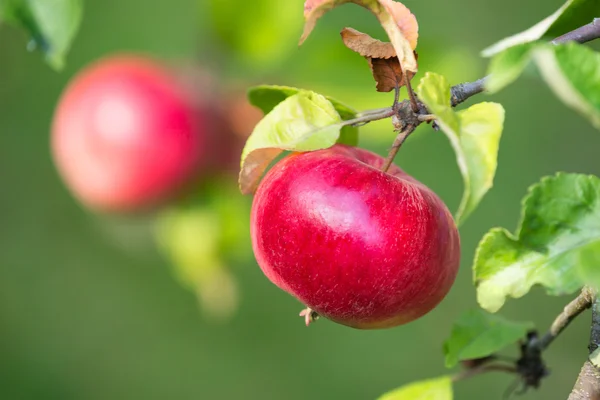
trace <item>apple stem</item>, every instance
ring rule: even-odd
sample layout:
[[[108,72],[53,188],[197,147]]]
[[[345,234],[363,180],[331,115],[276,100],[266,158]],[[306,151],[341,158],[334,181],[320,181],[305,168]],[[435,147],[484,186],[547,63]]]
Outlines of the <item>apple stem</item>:
[[[305,319],[305,325],[308,327],[313,322],[319,319],[319,314],[311,309],[310,307],[307,307],[300,312],[299,316],[304,317]]]
[[[397,136],[386,158],[383,167],[380,169],[384,172],[387,172],[392,164],[399,150],[404,142],[411,133],[415,130],[416,126],[412,125],[407,125]]]

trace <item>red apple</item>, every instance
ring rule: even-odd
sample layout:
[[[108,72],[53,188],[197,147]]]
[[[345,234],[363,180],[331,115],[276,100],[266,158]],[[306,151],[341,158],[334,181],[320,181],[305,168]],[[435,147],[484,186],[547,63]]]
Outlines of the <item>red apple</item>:
[[[70,83],[62,95],[55,114],[52,130],[52,154],[58,169],[67,186],[86,206],[103,211],[135,211],[152,207],[169,198],[194,177],[206,163],[210,137],[208,133],[209,111],[198,108],[195,100],[186,92],[173,72],[159,61],[136,55],[117,55],[100,60],[81,71]]]
[[[437,195],[424,185],[393,165],[387,173],[382,172],[383,158],[366,150],[338,145],[328,149],[292,155],[277,163],[266,175],[260,184],[253,202],[251,218],[251,231],[254,253],[263,272],[275,285],[294,296],[319,315],[341,324],[362,329],[388,328],[410,322],[426,314],[442,301],[454,282],[460,262],[460,240],[452,215]]]

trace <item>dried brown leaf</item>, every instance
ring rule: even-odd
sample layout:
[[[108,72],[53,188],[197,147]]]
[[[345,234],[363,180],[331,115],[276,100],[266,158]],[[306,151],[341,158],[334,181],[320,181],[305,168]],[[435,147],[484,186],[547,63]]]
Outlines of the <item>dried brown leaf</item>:
[[[353,0],[306,0],[304,6],[305,26],[299,44],[301,45],[311,33],[315,26],[318,19],[322,17],[326,12],[338,6],[349,2],[353,2]]]
[[[377,91],[382,92],[391,92],[396,86],[400,87],[405,85],[403,73],[399,60],[391,43],[382,42],[352,28],[344,28],[341,33],[342,39],[347,47],[361,55],[367,59],[377,85]],[[415,74],[409,71],[409,77],[412,78]],[[416,59],[416,53],[414,55]]]
[[[377,92],[391,92],[396,86],[401,87],[406,85],[402,69],[399,61],[397,57],[394,57],[389,59],[375,58],[367,58],[375,80],[377,83]],[[409,82],[414,77],[415,73],[411,71],[407,71]],[[416,60],[418,57],[417,55],[415,51],[414,55]]]
[[[377,58],[388,59],[393,57],[397,59],[395,50],[390,42],[382,42],[366,34],[352,28],[344,28],[341,33],[341,36],[344,43],[348,48],[367,58]]]
[[[254,193],[258,187],[261,178],[268,165],[284,151],[277,148],[264,148],[262,149],[258,149],[250,153],[247,157],[244,163],[244,167],[241,169],[239,179],[240,189],[243,195]]]
[[[377,92],[391,92],[396,86],[401,87],[405,84],[401,67],[397,57],[389,59],[375,58],[370,58],[368,59],[374,78],[377,83]]]
[[[417,64],[414,55],[414,49],[416,48],[418,35],[418,24],[413,14],[401,3],[391,0],[306,0],[304,11],[305,20],[306,20],[304,31],[300,40],[300,45],[304,42],[314,28],[318,19],[328,11],[340,5],[351,2],[364,7],[368,9],[375,14],[388,36],[402,65],[409,71],[413,72],[417,72]]]

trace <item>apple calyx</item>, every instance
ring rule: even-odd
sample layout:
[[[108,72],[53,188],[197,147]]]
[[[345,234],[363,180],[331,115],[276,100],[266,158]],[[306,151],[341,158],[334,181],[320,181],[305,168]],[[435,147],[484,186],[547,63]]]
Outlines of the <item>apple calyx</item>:
[[[308,327],[313,322],[317,321],[320,317],[318,313],[313,310],[309,307],[304,308],[299,314],[299,316],[304,317],[305,321],[305,325]]]

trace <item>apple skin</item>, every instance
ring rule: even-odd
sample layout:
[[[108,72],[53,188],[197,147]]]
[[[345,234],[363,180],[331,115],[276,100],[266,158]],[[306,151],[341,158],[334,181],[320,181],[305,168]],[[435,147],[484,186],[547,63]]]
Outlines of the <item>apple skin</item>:
[[[170,198],[203,168],[210,139],[207,131],[208,112],[199,108],[193,99],[186,92],[172,71],[158,61],[145,56],[130,54],[117,54],[102,59],[85,68],[71,81],[59,100],[52,126],[51,148],[54,161],[61,176],[72,193],[85,205],[94,210],[110,212],[126,212],[146,210],[160,204]]]
[[[328,149],[291,155],[276,164],[264,177],[255,195],[251,215],[251,232],[253,249],[258,263],[265,275],[277,286],[295,297],[318,314],[340,324],[362,329],[388,328],[404,324],[423,316],[439,304],[449,291],[456,277],[460,261],[460,239],[453,217],[441,199],[432,191],[393,164],[386,174],[380,170],[384,162],[383,158],[366,150],[339,145]]]

